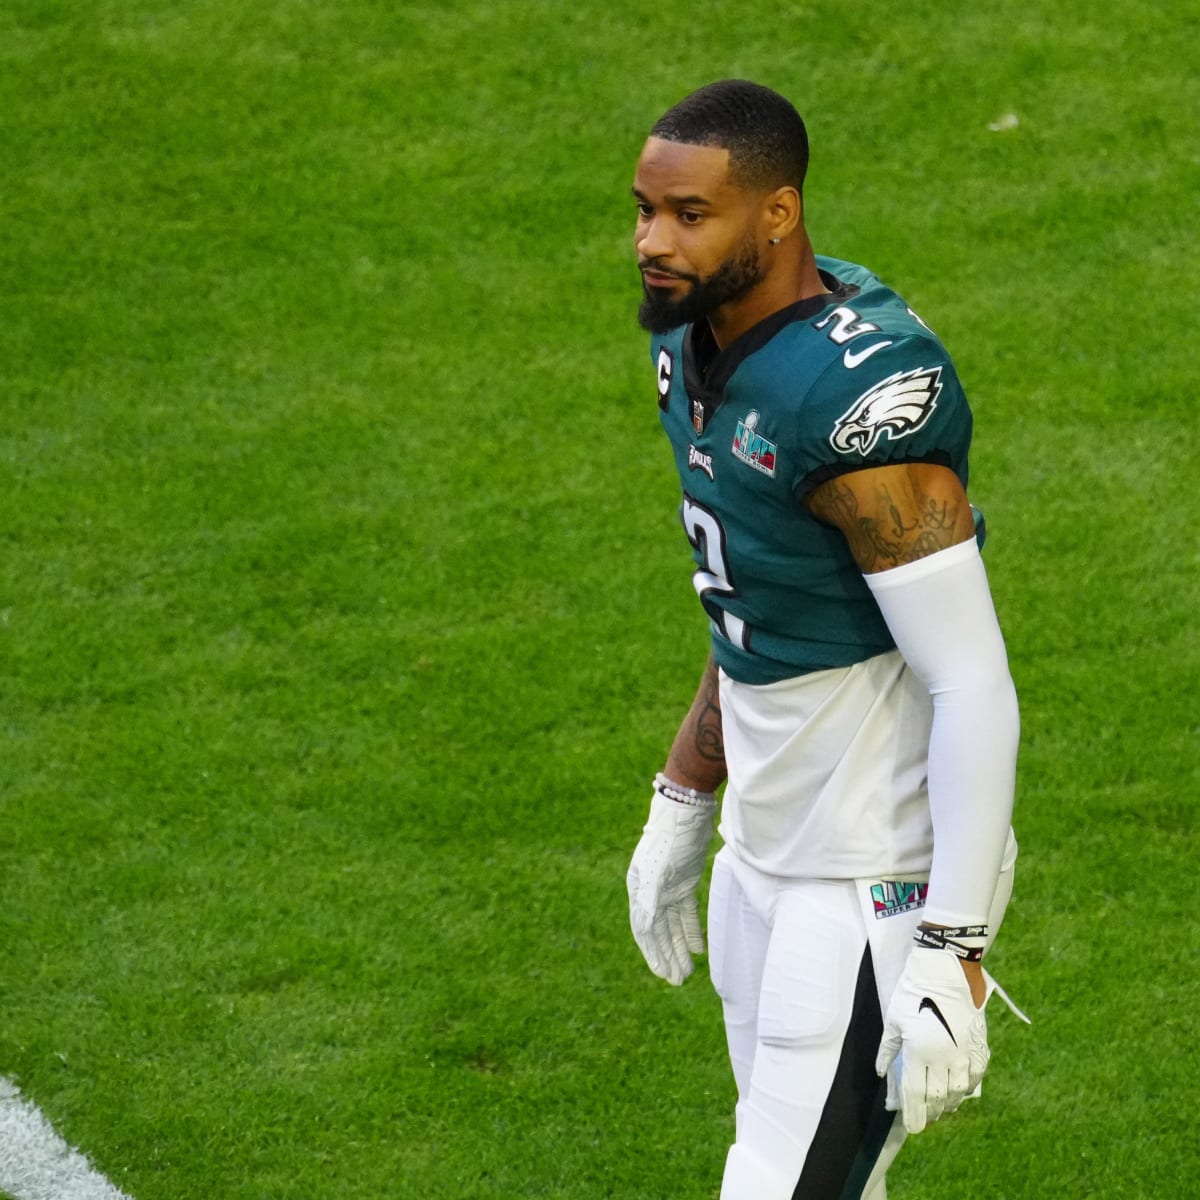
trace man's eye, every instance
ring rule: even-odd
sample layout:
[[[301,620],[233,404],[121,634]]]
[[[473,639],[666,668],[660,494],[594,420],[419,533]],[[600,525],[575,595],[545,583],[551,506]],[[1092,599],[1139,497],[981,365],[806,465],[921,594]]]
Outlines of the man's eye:
[[[688,210],[684,210],[679,213],[680,220],[684,223],[690,225],[698,224],[702,219],[702,214]]]
[[[649,204],[639,203],[637,206],[637,212],[640,217],[648,219],[653,216],[653,208]]]

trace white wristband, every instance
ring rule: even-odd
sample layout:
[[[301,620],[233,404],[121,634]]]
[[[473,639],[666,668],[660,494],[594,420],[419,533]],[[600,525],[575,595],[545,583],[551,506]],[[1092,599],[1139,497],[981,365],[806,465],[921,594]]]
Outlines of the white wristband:
[[[656,775],[654,782],[655,791],[666,798],[690,806],[700,808],[713,808],[716,804],[715,792],[703,792],[676,783],[661,772]]]

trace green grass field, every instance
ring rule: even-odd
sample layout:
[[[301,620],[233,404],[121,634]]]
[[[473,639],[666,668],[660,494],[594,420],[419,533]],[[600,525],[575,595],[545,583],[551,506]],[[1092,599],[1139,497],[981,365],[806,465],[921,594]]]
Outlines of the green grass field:
[[[0,1070],[134,1200],[627,1200],[714,1199],[733,1119],[719,1008],[703,972],[676,992],[645,971],[627,928],[623,875],[670,738],[693,691],[706,652],[637,303],[629,183],[644,133],[663,109],[701,82],[741,74],[787,92],[811,125],[808,221],[819,251],[866,262],[901,289],[952,348],[977,413],[972,495],[989,517],[987,560],[1023,705],[1019,884],[992,968],[1035,1024],[993,1016],[995,1064],[981,1101],[911,1143],[893,1173],[892,1200],[1200,1197],[1195,1115],[1199,921],[1187,898],[1197,859],[1195,344],[1200,297],[1200,7],[1188,3],[918,3],[880,8],[747,1],[665,11],[616,2],[416,5],[302,0],[9,0],[0,7],[0,279]]]

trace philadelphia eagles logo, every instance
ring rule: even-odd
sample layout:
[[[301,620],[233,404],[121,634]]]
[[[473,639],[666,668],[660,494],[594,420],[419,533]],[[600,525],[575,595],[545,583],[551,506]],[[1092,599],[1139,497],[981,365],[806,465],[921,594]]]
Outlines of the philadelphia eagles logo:
[[[885,433],[893,442],[920,429],[934,412],[942,386],[940,380],[941,366],[897,373],[875,385],[856,400],[849,410],[838,419],[830,436],[830,443],[837,452],[844,454],[856,453],[865,456],[871,452]]]

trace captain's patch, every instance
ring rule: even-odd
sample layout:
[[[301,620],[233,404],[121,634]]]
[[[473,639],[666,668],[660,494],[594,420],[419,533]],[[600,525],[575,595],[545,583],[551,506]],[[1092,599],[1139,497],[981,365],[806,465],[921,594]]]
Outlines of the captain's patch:
[[[660,410],[664,412],[668,411],[670,390],[674,369],[674,364],[672,356],[665,348],[661,348],[657,360],[657,379],[658,401]]]

